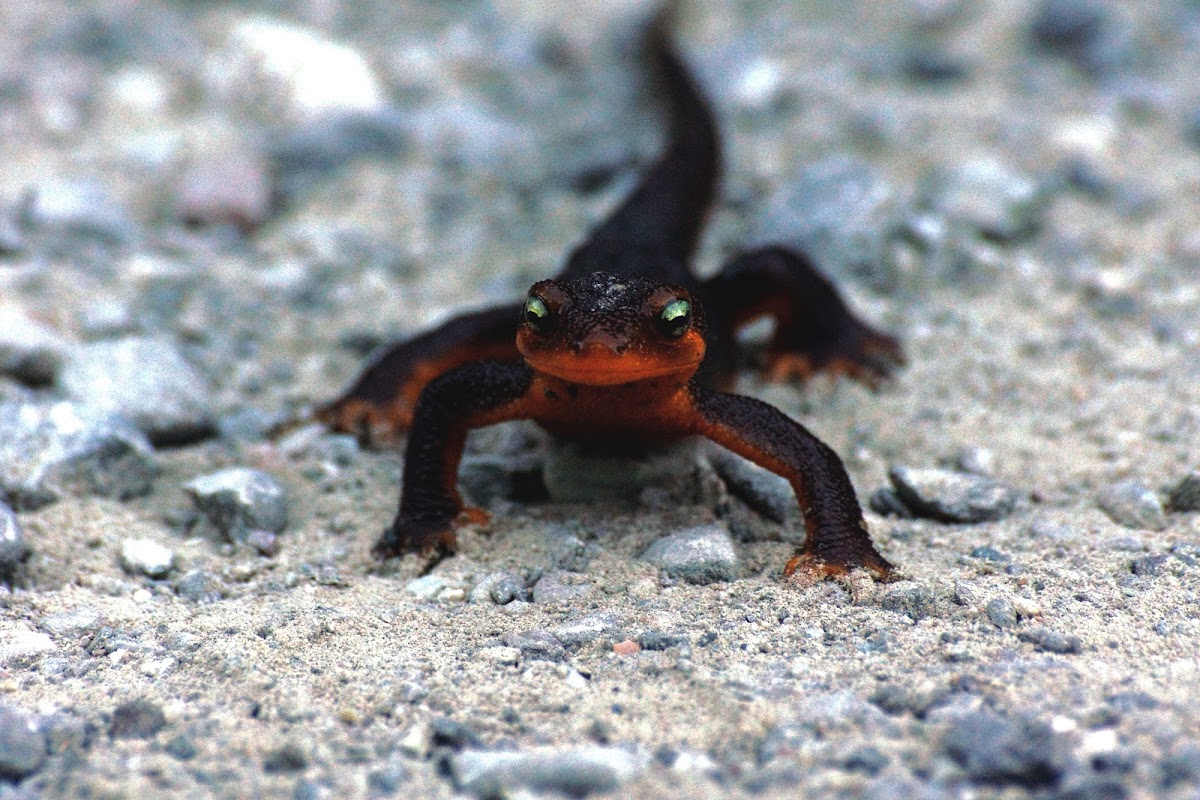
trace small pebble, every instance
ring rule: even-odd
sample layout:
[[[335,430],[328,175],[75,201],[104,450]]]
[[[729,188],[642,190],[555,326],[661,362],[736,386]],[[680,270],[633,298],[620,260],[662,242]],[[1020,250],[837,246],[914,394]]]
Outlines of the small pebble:
[[[619,656],[631,656],[641,652],[641,647],[637,642],[630,640],[625,640],[613,644],[612,649],[615,654]]]
[[[268,148],[270,174],[274,182],[272,189],[274,197],[284,204],[293,202],[321,181],[357,159],[372,158],[393,158],[407,151],[411,136],[410,117],[393,109],[382,108],[373,112],[354,112],[329,114],[301,122]]]
[[[443,590],[451,584],[447,579],[437,575],[426,575],[410,581],[405,586],[405,591],[420,601],[427,602],[433,602]]]
[[[32,549],[26,540],[22,527],[16,514],[7,504],[0,502],[0,581],[11,581],[15,575],[32,553]]]
[[[557,639],[567,648],[576,648],[595,641],[601,637],[611,637],[615,635],[619,627],[619,621],[608,613],[583,615],[562,623],[551,630]]]
[[[287,742],[266,754],[262,761],[263,770],[268,773],[293,773],[302,771],[307,768],[309,761],[308,756],[302,747],[294,742]]]
[[[229,150],[218,153],[200,156],[183,174],[179,180],[174,212],[186,225],[199,228],[220,225],[230,226],[244,233],[248,233],[260,227],[266,220],[271,210],[270,187],[266,164],[259,155],[246,151]]]
[[[919,469],[897,466],[889,470],[889,477],[899,497],[907,507],[920,516],[952,523],[975,523],[1002,519],[1011,513],[1017,503],[1017,492],[1010,487],[989,478],[934,468]]]
[[[1130,564],[1130,571],[1135,575],[1146,577],[1153,577],[1162,575],[1166,572],[1171,556],[1164,554],[1154,554],[1135,559]]]
[[[738,559],[729,530],[723,525],[711,524],[692,528],[657,540],[642,554],[641,559],[658,567],[670,576],[691,583],[702,585],[733,580],[737,575]]]
[[[0,309],[0,374],[9,375],[28,384],[40,385],[52,382],[60,369],[68,349],[68,342],[50,327],[30,317],[19,307],[4,304]]]
[[[148,700],[136,700],[121,705],[114,709],[112,720],[109,729],[110,736],[117,739],[150,739],[167,724],[161,706]]]
[[[354,48],[326,39],[312,29],[290,22],[267,17],[251,17],[238,20],[228,30],[223,44],[212,51],[204,70],[209,86],[217,94],[273,119],[281,114],[293,120],[315,119],[328,114],[372,111],[384,106],[384,92],[368,61]]]
[[[11,706],[0,705],[0,777],[13,781],[19,781],[39,770],[47,758],[47,742],[45,734],[33,717]]]
[[[158,470],[152,447],[145,436],[121,419],[67,402],[50,403],[0,403],[0,490],[18,510],[32,510],[72,495],[90,494],[124,500],[148,494]]]
[[[521,658],[521,651],[518,647],[498,646],[481,648],[477,653],[478,658],[484,661],[501,665],[515,665],[519,663]]]
[[[21,210],[22,221],[26,227],[67,239],[96,240],[107,245],[123,245],[135,240],[136,228],[128,212],[103,185],[87,179],[73,180],[47,180],[38,184],[30,191]]]
[[[149,539],[126,539],[121,546],[120,559],[123,567],[132,574],[141,574],[157,579],[166,577],[174,567],[175,552],[166,547]]]
[[[1020,639],[1031,644],[1040,651],[1058,654],[1079,654],[1082,650],[1082,640],[1077,636],[1065,634],[1041,628],[1036,628],[1018,633]]]
[[[536,793],[550,793],[579,798],[602,792],[613,792],[645,770],[648,759],[619,748],[595,746],[581,746],[568,749],[542,748],[520,752],[502,752],[466,750],[451,758],[450,769],[457,789],[481,798],[508,796],[515,791],[524,790]]]
[[[1012,720],[984,710],[967,714],[951,723],[942,740],[942,747],[973,781],[997,785],[1016,785],[1032,789],[1053,787],[1070,765],[1069,753],[1063,740],[1045,724],[1031,720]]]
[[[926,178],[922,191],[922,206],[947,218],[954,225],[976,233],[983,238],[1003,243],[1015,242],[1026,238],[1040,227],[1047,195],[1035,179],[998,161],[985,159],[963,163],[951,169],[936,170]]]
[[[914,621],[922,619],[933,615],[936,607],[936,597],[926,586],[914,585],[888,591],[881,600],[881,605],[884,609],[898,613],[904,614]]]
[[[1167,520],[1162,503],[1157,494],[1143,484],[1135,480],[1124,480],[1104,487],[1097,496],[1097,501],[1101,509],[1114,521],[1128,528],[1139,530],[1161,531],[1167,527]]]
[[[505,645],[519,649],[524,658],[528,660],[561,661],[566,658],[566,651],[561,641],[552,633],[542,630],[530,630],[507,635],[504,639]]]
[[[507,572],[496,572],[488,575],[481,579],[471,590],[468,595],[468,603],[493,603],[497,605],[505,605],[519,599],[529,599],[529,591],[525,581],[517,575]]]
[[[1031,618],[1041,616],[1043,612],[1041,604],[1032,599],[1020,597],[1014,597],[1011,601],[1018,618]]]
[[[210,401],[214,393],[209,381],[184,359],[174,344],[164,339],[136,337],[102,340],[82,345],[71,351],[58,377],[58,385],[64,395],[98,412],[116,414],[128,420],[141,430],[156,444],[177,444],[191,442],[211,434],[215,429],[215,417]]]
[[[1171,511],[1180,512],[1193,512],[1200,511],[1200,470],[1189,474],[1171,489],[1169,494],[1168,507]]]
[[[259,470],[239,467],[233,467],[193,479],[182,487],[192,497],[198,511],[221,533],[236,542],[245,542],[250,532],[256,530],[279,534],[288,523],[288,502],[285,488],[272,476]]]
[[[999,628],[1004,629],[1014,627],[1018,624],[1018,615],[1013,602],[1007,598],[994,598],[986,604],[985,611],[990,621]]]
[[[532,588],[532,601],[538,604],[570,604],[579,602],[593,592],[591,584],[587,582],[576,582],[571,573],[558,571],[545,573]]]
[[[1109,77],[1129,66],[1135,57],[1133,37],[1126,22],[1113,13],[1112,6],[1099,0],[1045,0],[1031,20],[1029,31],[1033,44],[1046,53],[1067,58],[1084,73],[1092,77]]]
[[[977,559],[999,563],[1009,563],[1013,559],[1009,555],[991,546],[985,545],[973,548],[970,552],[970,556]]]

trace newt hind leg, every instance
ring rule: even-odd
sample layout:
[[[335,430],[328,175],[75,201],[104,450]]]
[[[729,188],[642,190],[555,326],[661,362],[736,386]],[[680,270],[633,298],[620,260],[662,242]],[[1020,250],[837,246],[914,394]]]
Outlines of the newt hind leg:
[[[343,395],[315,409],[314,417],[336,431],[354,434],[365,443],[394,441],[410,429],[419,396],[426,385],[439,376],[464,363],[487,359],[516,360],[520,358],[514,344],[520,306],[508,305],[495,309],[461,315],[448,321],[438,328],[406,341],[389,346],[374,356]]]
[[[724,308],[723,316],[734,329],[764,315],[775,318],[776,330],[768,349],[767,379],[774,381],[808,378],[819,372],[849,377],[875,389],[905,362],[899,341],[856,317],[831,283],[803,254],[778,245],[744,253],[732,259],[707,285],[708,293]]]

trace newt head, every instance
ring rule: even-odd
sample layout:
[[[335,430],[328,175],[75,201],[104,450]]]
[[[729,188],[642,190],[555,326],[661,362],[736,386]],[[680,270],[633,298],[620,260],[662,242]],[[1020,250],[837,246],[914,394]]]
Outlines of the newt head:
[[[704,314],[697,300],[684,288],[639,276],[617,276],[600,271],[581,278],[565,280],[545,280],[533,285],[526,299],[517,332],[516,347],[533,370],[573,383],[598,386],[624,384],[669,376],[685,382],[698,368],[706,352]]]

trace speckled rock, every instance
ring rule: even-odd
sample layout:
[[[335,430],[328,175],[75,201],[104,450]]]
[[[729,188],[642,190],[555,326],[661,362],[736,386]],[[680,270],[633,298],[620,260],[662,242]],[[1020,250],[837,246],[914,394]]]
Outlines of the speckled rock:
[[[1085,73],[1094,77],[1108,77],[1131,64],[1134,58],[1133,42],[1128,23],[1116,13],[1121,5],[1105,3],[1100,0],[1044,0],[1030,21],[1029,32],[1033,45],[1047,53],[1066,57]]]
[[[164,578],[172,571],[175,561],[175,553],[170,549],[149,539],[127,539],[121,544],[120,560],[123,567],[132,574],[141,574],[153,578]]]
[[[251,531],[260,530],[275,533],[281,532],[288,523],[288,503],[285,489],[273,476],[259,470],[235,467],[199,477],[185,484],[183,488],[191,495],[199,512],[221,533],[234,541],[245,541]]]
[[[159,705],[147,700],[135,700],[118,705],[114,710],[108,734],[117,739],[150,739],[167,724],[164,713]]]
[[[1170,490],[1168,506],[1171,511],[1182,512],[1191,512],[1200,511],[1200,471],[1190,473]]]
[[[204,70],[208,88],[221,97],[272,118],[281,114],[290,119],[303,119],[332,113],[374,110],[384,103],[383,90],[366,59],[352,47],[326,39],[315,30],[289,22],[265,17],[250,17],[235,21],[228,29],[222,46],[212,52]]]
[[[900,195],[872,165],[851,156],[835,155],[804,167],[793,179],[784,182],[769,197],[755,230],[748,238],[749,245],[785,244],[801,250],[830,275],[838,277],[857,276],[878,287],[888,287],[895,281],[889,266],[888,244],[900,228],[907,209]]]
[[[640,557],[663,570],[666,574],[690,583],[703,584],[732,580],[737,574],[738,558],[728,529],[722,525],[714,524],[691,528],[656,540]]]
[[[7,374],[27,383],[42,384],[51,382],[55,377],[63,361],[68,345],[65,339],[51,328],[29,317],[23,310],[11,305],[0,306],[0,374]]]
[[[158,469],[152,447],[144,436],[122,419],[65,402],[53,403],[0,403],[0,493],[17,509],[35,509],[72,494],[88,494],[127,499],[148,493]]]
[[[34,718],[19,710],[8,706],[0,706],[0,777],[10,780],[20,780],[37,771],[45,762],[47,755],[47,744],[45,735]]]
[[[15,512],[6,504],[0,502],[0,581],[10,580],[28,558],[32,550],[26,539],[22,528]]]
[[[999,161],[985,159],[963,163],[951,169],[934,170],[926,179],[922,191],[922,206],[949,220],[952,225],[971,231],[984,238],[1001,242],[1012,242],[1024,239],[1039,228],[1047,194],[1034,178],[1019,172]]]
[[[466,750],[454,756],[450,763],[452,776],[458,789],[480,798],[495,798],[521,789],[539,793],[552,793],[580,798],[601,792],[612,792],[647,768],[648,758],[614,747],[584,746],[567,749],[546,748],[519,752],[502,752]]]
[[[1011,513],[1018,499],[1016,491],[1000,482],[982,476],[972,475],[935,468],[912,468],[897,466],[889,470],[889,477],[900,500],[917,515],[946,522],[959,523],[974,523],[1001,519]]]
[[[136,228],[128,212],[103,185],[88,179],[56,179],[41,182],[31,190],[21,211],[25,226],[41,232],[63,237],[92,239],[113,245],[121,245],[132,241],[136,234]]]
[[[1104,487],[1097,496],[1097,502],[1101,509],[1114,521],[1130,529],[1159,531],[1167,527],[1167,520],[1162,503],[1157,494],[1143,484],[1135,480],[1124,480]]]
[[[968,714],[954,721],[943,736],[942,745],[951,758],[961,766],[972,781],[991,784],[1012,784],[1032,788],[1055,786],[1070,764],[1068,746],[1047,726],[1041,722],[1009,719],[986,711]]]
[[[174,344],[162,339],[131,337],[122,339],[98,341],[73,349],[58,378],[58,385],[65,395],[98,411],[121,415],[145,433],[154,444],[184,443],[205,436],[214,431],[215,419],[210,402],[212,389],[207,380],[181,356]]]
[[[730,492],[762,515],[775,522],[781,523],[786,521],[789,515],[798,510],[795,496],[790,484],[786,479],[744,459],[722,450],[709,453],[709,460],[728,488]]]

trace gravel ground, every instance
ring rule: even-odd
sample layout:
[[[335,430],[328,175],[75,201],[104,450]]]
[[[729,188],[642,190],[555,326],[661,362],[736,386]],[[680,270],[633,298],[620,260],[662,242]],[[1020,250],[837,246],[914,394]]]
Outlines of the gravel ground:
[[[8,0],[0,19],[0,580],[0,797],[572,797],[1200,798],[1200,235],[1200,7],[1195,2],[878,0],[852,4],[687,2],[679,12],[679,42],[717,105],[728,151],[725,184],[699,264],[706,273],[744,245],[779,240],[811,251],[867,315],[904,339],[909,366],[877,393],[848,383],[765,385],[748,370],[740,388],[795,414],[844,455],[878,543],[904,579],[792,586],[779,579],[800,530],[792,497],[771,475],[692,443],[632,461],[598,458],[514,424],[475,434],[462,473],[467,492],[494,513],[491,529],[461,532],[461,552],[422,577],[416,563],[374,564],[368,549],[395,511],[400,457],[308,426],[271,441],[268,430],[344,387],[372,347],[545,278],[655,154],[662,120],[631,41],[647,6],[629,3],[164,2]]]

